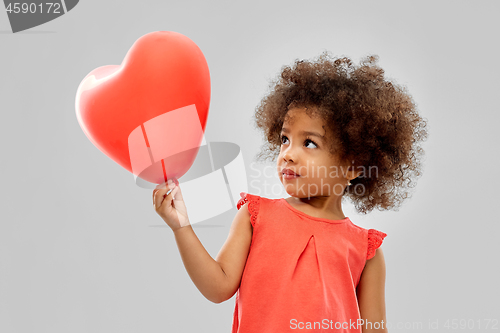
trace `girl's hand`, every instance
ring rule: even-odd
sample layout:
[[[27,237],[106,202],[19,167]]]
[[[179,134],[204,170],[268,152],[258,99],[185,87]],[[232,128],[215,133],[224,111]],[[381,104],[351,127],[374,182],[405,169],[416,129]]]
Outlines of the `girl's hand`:
[[[183,198],[182,193],[177,181],[173,182],[170,178],[167,183],[163,183],[157,186],[153,193],[153,204],[157,213],[158,213],[174,232],[175,231],[190,224],[187,214],[187,210]],[[171,190],[169,194],[169,190]]]

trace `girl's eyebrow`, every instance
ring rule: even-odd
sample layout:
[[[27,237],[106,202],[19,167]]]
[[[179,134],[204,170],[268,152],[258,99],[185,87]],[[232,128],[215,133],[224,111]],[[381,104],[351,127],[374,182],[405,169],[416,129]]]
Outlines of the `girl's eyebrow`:
[[[321,141],[324,137],[316,132],[306,131],[301,131],[300,134],[305,135],[311,136],[315,136],[321,139]],[[289,132],[288,128],[284,128],[283,126],[282,131],[282,133],[289,133]]]

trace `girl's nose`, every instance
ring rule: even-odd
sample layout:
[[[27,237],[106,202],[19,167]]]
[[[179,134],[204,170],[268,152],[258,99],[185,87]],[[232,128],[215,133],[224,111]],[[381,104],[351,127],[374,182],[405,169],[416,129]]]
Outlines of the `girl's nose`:
[[[287,149],[286,147],[283,153],[283,157],[285,161],[295,161],[296,157],[296,153],[293,148],[292,145],[288,145]]]

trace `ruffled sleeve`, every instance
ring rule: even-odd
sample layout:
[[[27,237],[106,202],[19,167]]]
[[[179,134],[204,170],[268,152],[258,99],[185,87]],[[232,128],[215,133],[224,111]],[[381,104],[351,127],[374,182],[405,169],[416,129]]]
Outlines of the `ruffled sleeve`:
[[[257,220],[257,219],[259,208],[259,202],[260,204],[259,196],[257,196],[243,192],[241,192],[240,195],[241,197],[237,204],[237,209],[239,210],[244,204],[248,202],[248,208],[251,218],[251,223],[254,228]]]
[[[373,229],[369,229],[368,232],[368,246],[367,255],[366,259],[368,260],[374,257],[376,252],[376,249],[380,247],[383,241],[383,240],[387,235],[387,234],[377,230]]]

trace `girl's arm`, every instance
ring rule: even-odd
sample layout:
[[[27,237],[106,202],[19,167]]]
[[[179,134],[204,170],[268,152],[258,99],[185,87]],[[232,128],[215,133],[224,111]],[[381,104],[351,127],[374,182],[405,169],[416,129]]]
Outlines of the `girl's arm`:
[[[386,270],[384,256],[381,248],[377,248],[375,256],[367,261],[362,273],[359,283],[356,290],[361,317],[363,320],[363,333],[370,333],[374,332],[381,333],[387,333],[386,323],[385,302],[385,278]]]
[[[250,221],[250,216],[247,203],[240,207],[232,223],[228,237],[217,256],[216,261],[211,257],[197,237],[190,225],[175,230],[174,233],[178,248],[185,267],[194,284],[207,299],[215,303],[220,303],[232,297],[240,285],[241,278],[248,254],[252,236],[252,227]]]

